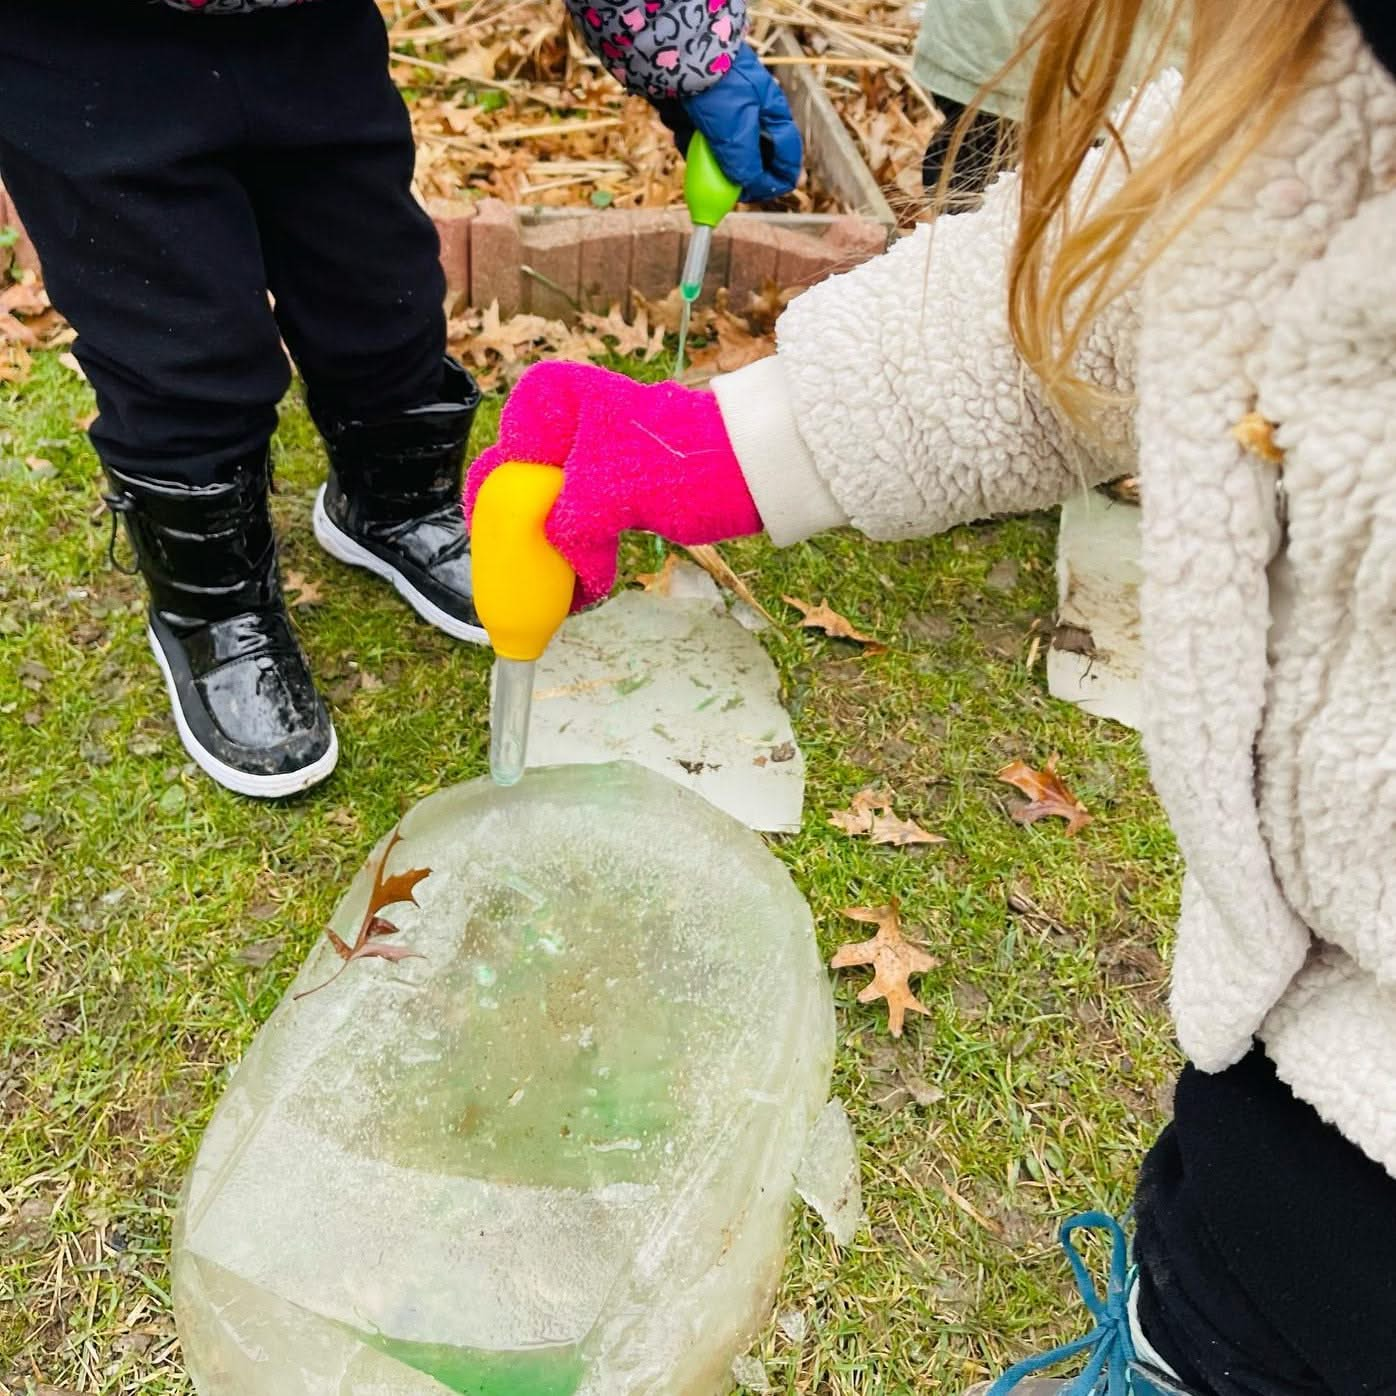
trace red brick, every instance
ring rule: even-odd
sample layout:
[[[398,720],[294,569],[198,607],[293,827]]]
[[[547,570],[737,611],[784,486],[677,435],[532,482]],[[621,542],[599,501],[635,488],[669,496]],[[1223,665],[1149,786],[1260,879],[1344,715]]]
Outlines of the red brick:
[[[728,283],[733,309],[739,312],[746,308],[751,294],[759,294],[767,282],[776,280],[779,266],[780,239],[775,229],[756,215],[729,217],[727,224],[731,239],[731,262]]]
[[[575,315],[580,296],[580,239],[586,224],[585,214],[524,227],[522,248],[524,303],[529,312],[551,319],[569,320]]]
[[[620,306],[625,315],[631,311],[632,265],[633,230],[631,219],[624,211],[611,211],[583,218],[579,244],[579,273],[580,299],[583,309],[605,315],[614,306]]]
[[[434,199],[428,201],[427,207],[436,228],[440,243],[442,268],[445,275],[448,291],[454,295],[468,295],[470,290],[470,224],[475,214],[475,204],[461,200]]]
[[[889,230],[881,223],[854,215],[848,215],[835,220],[824,239],[830,248],[837,250],[842,269],[847,269],[860,264],[888,250]]]
[[[470,226],[470,302],[483,310],[498,301],[500,314],[506,317],[519,313],[524,303],[520,268],[523,258],[522,238],[515,209],[501,201],[489,199],[480,202]]]
[[[825,238],[794,229],[776,228],[779,255],[776,281],[782,289],[807,288],[816,284],[835,272],[846,269],[845,257],[837,246],[831,246]]]
[[[662,299],[677,287],[686,243],[688,220],[681,212],[670,210],[636,211],[631,217],[633,240],[631,259],[631,284],[633,289],[652,301]]]

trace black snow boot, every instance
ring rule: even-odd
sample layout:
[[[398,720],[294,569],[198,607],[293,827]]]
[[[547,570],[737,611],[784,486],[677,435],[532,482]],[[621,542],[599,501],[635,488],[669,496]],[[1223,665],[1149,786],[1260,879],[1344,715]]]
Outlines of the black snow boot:
[[[314,687],[307,662],[290,626],[278,578],[276,546],[268,509],[269,461],[265,449],[232,464],[221,483],[196,487],[105,467],[113,491],[105,498],[109,508],[122,515],[150,594],[149,641],[166,681],[180,738],[197,764],[220,784],[240,794],[269,798],[289,796],[322,781],[335,767],[339,749],[329,714]]]
[[[474,608],[469,541],[461,506],[461,482],[468,438],[480,395],[472,378],[461,365],[449,357],[444,361],[439,399],[390,418],[371,421],[331,418],[309,405],[327,444],[330,466],[327,482],[317,497],[314,513],[314,534],[323,548],[338,560],[367,569],[388,581],[420,616],[454,638],[485,644],[488,638]]]

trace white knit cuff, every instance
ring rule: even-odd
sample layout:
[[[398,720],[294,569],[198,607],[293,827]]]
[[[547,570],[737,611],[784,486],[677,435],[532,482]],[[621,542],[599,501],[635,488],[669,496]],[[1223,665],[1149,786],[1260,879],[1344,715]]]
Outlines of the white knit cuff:
[[[711,384],[736,456],[768,536],[779,546],[787,546],[817,533],[847,524],[847,519],[817,469],[813,457],[798,428],[795,408],[778,355],[764,358],[733,373],[715,378]]]

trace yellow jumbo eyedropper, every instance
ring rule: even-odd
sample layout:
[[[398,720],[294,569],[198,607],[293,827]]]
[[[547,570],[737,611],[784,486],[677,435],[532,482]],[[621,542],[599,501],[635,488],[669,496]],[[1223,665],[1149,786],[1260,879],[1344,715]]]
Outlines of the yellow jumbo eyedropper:
[[[547,465],[508,463],[495,468],[479,491],[472,520],[472,575],[476,608],[497,656],[491,724],[490,770],[497,785],[512,786],[525,770],[535,664],[570,610],[576,574],[547,540],[543,528],[563,484],[563,470]]]
[[[496,467],[479,490],[472,521],[472,574],[475,606],[496,653],[495,682],[491,719],[490,769],[493,780],[502,787],[516,784],[525,770],[536,662],[570,610],[575,584],[574,571],[545,538],[545,523],[563,484],[562,470],[541,464],[509,463]],[[691,307],[701,292],[715,227],[736,205],[741,190],[725,176],[704,136],[695,132],[689,145],[685,175],[685,197],[694,226],[680,282],[683,304],[676,375],[682,371]]]

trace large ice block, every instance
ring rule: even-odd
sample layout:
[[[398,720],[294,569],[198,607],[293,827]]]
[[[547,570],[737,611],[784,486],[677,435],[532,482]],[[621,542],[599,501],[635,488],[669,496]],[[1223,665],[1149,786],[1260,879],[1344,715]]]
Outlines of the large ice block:
[[[731,1364],[764,1318],[782,1264],[797,1163],[828,1094],[833,1046],[833,1007],[806,904],[758,837],[699,797],[656,774],[625,764],[541,769],[506,791],[480,781],[431,795],[405,815],[386,872],[430,868],[411,903],[384,908],[400,943],[423,959],[353,961],[329,987],[296,1001],[340,965],[322,941],[250,1048],[210,1123],[185,1187],[174,1245],[175,1302],[185,1359],[202,1396],[574,1396],[714,1396],[729,1389]],[[384,840],[339,905],[332,926],[351,941],[363,917]]]

